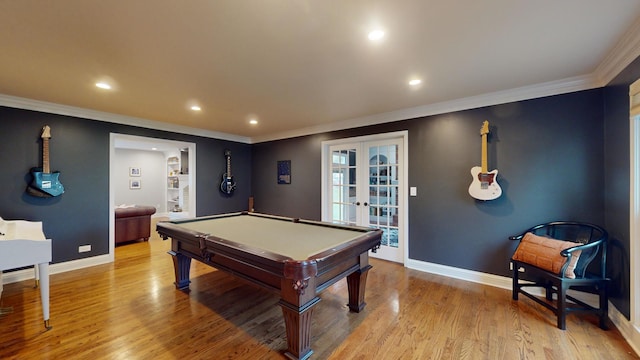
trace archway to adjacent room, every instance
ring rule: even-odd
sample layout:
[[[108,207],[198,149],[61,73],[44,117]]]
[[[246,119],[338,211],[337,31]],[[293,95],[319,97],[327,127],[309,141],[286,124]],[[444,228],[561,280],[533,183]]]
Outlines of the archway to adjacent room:
[[[382,244],[380,249],[371,256],[395,262],[404,263],[408,256],[406,242],[408,237],[407,212],[407,131],[322,142],[322,220],[342,224],[379,228],[383,230]]]
[[[156,211],[153,218],[178,218],[196,216],[196,185],[195,180],[196,148],[194,143],[113,133],[110,137],[109,201],[109,256],[113,261],[115,244],[115,208],[137,205],[143,205],[155,207]]]

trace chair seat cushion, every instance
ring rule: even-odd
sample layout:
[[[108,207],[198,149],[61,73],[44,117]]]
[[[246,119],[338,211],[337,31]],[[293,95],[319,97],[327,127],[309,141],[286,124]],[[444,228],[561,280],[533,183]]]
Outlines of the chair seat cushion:
[[[560,274],[561,270],[568,258],[561,255],[560,252],[565,249],[581,245],[580,243],[559,240],[541,236],[529,232],[524,235],[513,256],[511,259],[533,265],[556,274]],[[579,250],[572,253],[569,265],[567,266],[564,276],[571,279],[575,278],[574,270],[580,254]]]

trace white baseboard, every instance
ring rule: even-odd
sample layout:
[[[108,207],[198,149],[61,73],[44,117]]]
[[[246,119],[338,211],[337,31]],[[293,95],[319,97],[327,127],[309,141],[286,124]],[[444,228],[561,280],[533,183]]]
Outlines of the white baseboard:
[[[458,268],[411,259],[408,259],[405,265],[408,268],[430,273],[449,277],[487,285],[510,290],[512,287],[512,279],[506,277],[474,271]]]
[[[610,303],[609,304],[609,310],[608,314],[609,318],[620,332],[635,352],[636,354],[640,354],[640,329],[638,326],[634,326],[623,314],[619,312],[617,308]]]
[[[412,259],[408,259],[405,263],[406,267],[411,269],[458,279],[505,289],[512,290],[512,278],[501,276],[436,264]],[[637,354],[640,354],[640,328],[634,325],[622,314],[618,310],[610,301],[609,308],[608,317],[621,333],[625,339]],[[581,300],[591,304],[597,304],[597,295],[581,293],[585,295],[575,296]],[[541,291],[539,295],[543,294]],[[535,292],[532,292],[535,296]]]
[[[114,260],[112,255],[107,254],[97,256],[53,264],[49,265],[49,273],[52,274],[61,273],[69,271],[81,269],[89,267],[113,262]],[[2,279],[4,284],[5,284],[27,280],[35,278],[35,273],[33,269],[27,269],[4,273]]]

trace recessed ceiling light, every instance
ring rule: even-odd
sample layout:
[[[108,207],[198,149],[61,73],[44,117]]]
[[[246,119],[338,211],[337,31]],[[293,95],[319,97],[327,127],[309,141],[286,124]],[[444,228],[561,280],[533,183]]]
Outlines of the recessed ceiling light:
[[[420,85],[423,82],[419,79],[413,79],[409,81],[409,85],[414,86]]]
[[[201,111],[201,107],[196,105],[194,105],[190,107],[191,110],[196,111]]]
[[[109,90],[112,88],[111,85],[105,82],[98,82],[94,85],[97,87],[102,89]]]
[[[155,150],[159,150],[155,147],[150,148],[155,151]]]
[[[259,122],[255,119],[250,119],[249,122],[251,125],[257,125],[258,123]]]
[[[384,36],[385,35],[384,31],[380,30],[376,30],[369,32],[368,36],[369,40],[376,41],[381,40]]]

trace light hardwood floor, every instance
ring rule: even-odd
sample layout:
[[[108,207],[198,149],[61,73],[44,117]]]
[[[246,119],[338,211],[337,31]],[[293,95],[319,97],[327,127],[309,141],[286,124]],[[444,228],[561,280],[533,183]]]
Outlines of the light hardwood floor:
[[[148,241],[116,247],[116,263],[51,276],[51,331],[45,331],[42,323],[39,291],[28,281],[5,285],[1,306],[13,306],[14,312],[0,318],[0,359],[283,359],[282,352],[286,348],[284,324],[277,295],[238,281],[234,278],[197,262],[192,263],[190,294],[178,291],[173,286],[173,265],[168,251],[170,243],[154,236]],[[410,270],[389,262],[372,260],[373,269],[369,272],[366,295],[367,306],[361,314],[350,313],[346,305],[347,294],[346,281],[342,280],[322,293],[320,302],[315,308],[312,326],[312,359],[638,359],[616,328],[607,331],[599,330],[596,317],[569,315],[566,331],[556,329],[553,315],[528,299],[512,302],[510,291]]]

